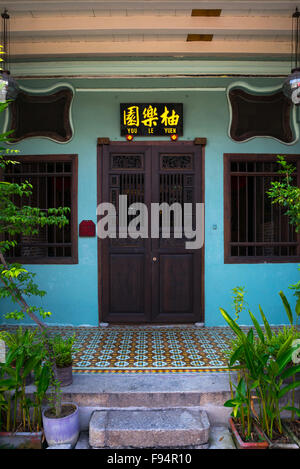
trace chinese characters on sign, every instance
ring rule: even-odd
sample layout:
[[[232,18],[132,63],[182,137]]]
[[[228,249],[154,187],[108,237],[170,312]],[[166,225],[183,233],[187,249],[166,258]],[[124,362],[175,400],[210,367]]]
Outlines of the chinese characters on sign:
[[[129,104],[120,103],[121,135],[148,136],[169,136],[173,134],[183,135],[183,103],[165,103],[147,104],[143,103]]]

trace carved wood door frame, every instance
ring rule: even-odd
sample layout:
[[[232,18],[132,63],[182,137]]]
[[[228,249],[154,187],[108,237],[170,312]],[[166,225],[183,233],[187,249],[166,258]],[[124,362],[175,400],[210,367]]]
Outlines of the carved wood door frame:
[[[204,247],[197,250],[185,250],[184,239],[163,239],[160,235],[159,239],[108,239],[98,239],[99,321],[113,323],[191,323],[204,321]],[[151,202],[191,201],[196,202],[204,202],[204,146],[188,142],[145,142],[116,142],[98,145],[98,204],[102,202],[116,202],[117,195],[128,194],[128,204],[139,200],[147,205],[150,219],[150,208]]]

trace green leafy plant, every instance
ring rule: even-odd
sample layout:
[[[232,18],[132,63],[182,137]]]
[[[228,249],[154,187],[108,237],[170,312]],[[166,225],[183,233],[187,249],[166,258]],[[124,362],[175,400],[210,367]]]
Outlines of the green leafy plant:
[[[268,346],[270,353],[275,356],[280,349],[283,344],[288,340],[286,339],[292,338],[292,342],[295,340],[300,339],[300,331],[298,330],[294,327],[287,326],[283,326],[283,328],[282,329],[277,331],[276,334],[272,334],[270,337],[266,337],[266,346]]]
[[[281,176],[279,181],[275,181],[271,182],[271,188],[267,191],[267,195],[272,199],[272,204],[277,204],[285,209],[285,215],[287,215],[289,219],[289,223],[295,227],[295,232],[300,233],[300,189],[297,184],[295,177],[296,168],[294,164],[289,164],[286,158],[281,155],[277,155],[277,161],[280,166],[278,173]],[[296,284],[290,285],[290,289],[294,291],[294,296],[296,296],[296,305],[295,309],[296,317],[296,329],[298,324],[298,320],[300,315],[300,279]],[[291,324],[291,319],[292,313],[289,304],[284,296],[281,296]],[[290,329],[289,334],[294,333]],[[293,390],[293,401],[295,394]]]
[[[239,319],[241,312],[245,309],[246,305],[245,297],[246,291],[245,293],[245,288],[241,286],[239,286],[232,289],[233,295],[233,303],[235,315],[236,317],[235,322]]]
[[[63,339],[60,335],[56,335],[53,340],[52,344],[56,363],[56,366],[59,368],[67,367],[72,365],[73,358],[72,357],[72,352],[74,351],[74,347],[73,347],[76,335],[74,333],[73,336]]]
[[[2,332],[0,336],[8,348],[8,352],[5,362],[0,364],[0,430],[9,432],[22,431],[37,432],[41,430],[42,426],[42,402],[50,383],[50,378],[51,370],[48,363],[44,361],[45,355],[45,350],[42,343],[37,336],[37,331],[23,331],[21,326],[16,333]],[[32,373],[36,390],[31,399],[27,396],[25,390],[27,377]]]
[[[247,416],[247,424],[248,432],[250,432],[250,427],[252,427],[250,420],[249,420],[251,415],[248,408],[247,403],[249,404],[245,399],[245,393],[243,396],[241,401],[241,391],[245,388],[240,384],[239,390],[237,390],[236,386],[233,382],[231,374],[229,368],[229,381],[232,399],[230,401],[227,406],[231,406],[232,403],[235,402],[235,417],[240,418],[244,437],[246,440],[250,437],[248,436],[245,430],[245,416]],[[245,309],[247,304],[245,300],[245,296],[246,292],[244,287],[239,286],[232,289],[233,304],[232,304],[235,317],[234,321],[237,322],[239,319],[241,312]],[[236,349],[240,347],[240,343],[238,338],[231,340],[231,346],[229,350],[225,350],[224,353],[230,363],[232,355]],[[238,373],[238,377],[243,384],[243,379]],[[241,413],[238,412],[240,406],[241,410]],[[241,403],[238,406],[237,402]],[[233,391],[235,387],[236,391]]]
[[[290,328],[285,330],[281,335],[277,335],[271,328],[260,306],[261,319],[264,325],[264,331],[255,317],[250,310],[249,312],[253,325],[246,335],[237,323],[224,309],[220,309],[222,315],[237,337],[235,344],[232,348],[229,357],[229,368],[238,372],[238,384],[235,388],[235,395],[225,403],[225,407],[233,407],[233,416],[240,420],[245,438],[249,440],[253,424],[256,420],[271,440],[273,436],[274,428],[282,434],[282,427],[281,414],[283,410],[291,411],[292,418],[295,413],[300,416],[300,409],[295,405],[293,393],[292,404],[284,405],[280,404],[282,398],[300,386],[300,381],[295,381],[295,376],[300,370],[300,365],[293,365],[292,360],[293,354],[298,347],[291,346],[297,333],[293,323],[293,317],[290,306],[284,294],[280,292],[283,305],[290,322]],[[286,380],[292,376],[292,382],[287,384]]]
[[[275,181],[271,182],[271,188],[267,191],[267,195],[272,199],[272,204],[278,204],[286,210],[285,213],[289,218],[290,223],[295,226],[296,232],[300,232],[300,188],[294,183],[294,175],[296,168],[293,164],[289,164],[284,156],[281,155],[277,155],[277,161],[280,166],[278,174],[282,176],[279,181]]]
[[[243,373],[238,375],[238,385],[232,384],[235,389],[235,395],[230,399],[224,403],[224,407],[232,407],[233,409],[232,416],[240,421],[242,430],[242,433],[245,441],[250,440],[253,429],[253,420],[251,410],[252,399],[251,394],[251,387],[249,383],[247,374]],[[234,369],[238,369],[236,366]],[[233,368],[233,364],[231,367]]]
[[[40,353],[42,360],[44,352],[42,344],[37,340],[37,329],[30,330],[28,329],[24,330],[21,326],[15,331],[17,332],[0,331],[0,340],[3,340],[6,346],[10,351],[18,349],[24,356],[25,361],[27,356],[29,358],[33,355]]]

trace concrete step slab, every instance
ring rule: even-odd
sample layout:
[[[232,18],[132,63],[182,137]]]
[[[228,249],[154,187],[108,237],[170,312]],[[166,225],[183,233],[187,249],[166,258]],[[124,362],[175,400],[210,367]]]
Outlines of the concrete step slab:
[[[208,449],[222,449],[220,450],[227,449],[236,449],[236,448],[229,430],[228,426],[222,425],[210,426],[210,433]],[[77,443],[74,449],[79,449],[81,450],[86,449],[90,450],[91,448],[89,444],[89,436],[88,431],[81,432]],[[202,444],[199,449],[204,447]],[[104,448],[96,448],[99,449],[106,449]]]
[[[206,412],[200,409],[176,408],[156,410],[152,409],[140,410],[126,410],[128,409],[95,411],[92,416],[89,428],[89,443],[92,448],[173,448],[196,447],[194,448],[208,447],[210,424]]]
[[[62,388],[62,400],[67,401],[75,401],[79,406],[92,407],[105,407],[109,408],[118,407],[147,407],[151,408],[166,407],[178,407],[203,406],[208,404],[221,405],[230,397],[230,391],[228,373],[185,373],[171,374],[167,373],[161,374],[143,374],[121,375],[112,373],[96,375],[81,375],[73,374],[73,384]],[[35,391],[35,387],[32,385],[27,388],[28,393]]]
[[[211,426],[215,425],[224,426],[228,425],[228,420],[232,411],[231,408],[224,407],[224,405],[217,406],[208,404],[203,406],[194,406],[199,409],[206,411]],[[100,411],[104,410],[108,410],[106,407],[98,406],[79,406],[80,431],[89,431],[89,423],[93,413],[97,410]],[[147,407],[126,407],[127,410],[138,410],[147,409]],[[163,408],[160,406],[153,408],[152,406],[151,408],[156,410],[160,410]],[[117,410],[121,407],[114,407],[109,410]],[[195,407],[188,406],[188,408],[192,409]],[[177,407],[182,408],[182,405]]]

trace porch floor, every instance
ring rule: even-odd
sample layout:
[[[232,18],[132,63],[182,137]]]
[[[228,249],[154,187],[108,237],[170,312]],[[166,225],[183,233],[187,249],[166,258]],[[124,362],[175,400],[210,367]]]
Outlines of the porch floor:
[[[76,338],[74,346],[76,350],[73,356],[73,373],[77,374],[88,373],[162,373],[166,372],[177,373],[222,372],[227,371],[227,363],[226,352],[229,348],[231,340],[236,337],[229,327],[200,327],[193,325],[156,326],[137,326],[111,325],[107,327],[90,327],[54,326],[50,327],[51,334],[59,334],[66,337],[76,334]],[[0,330],[15,330],[18,326],[0,326]]]

